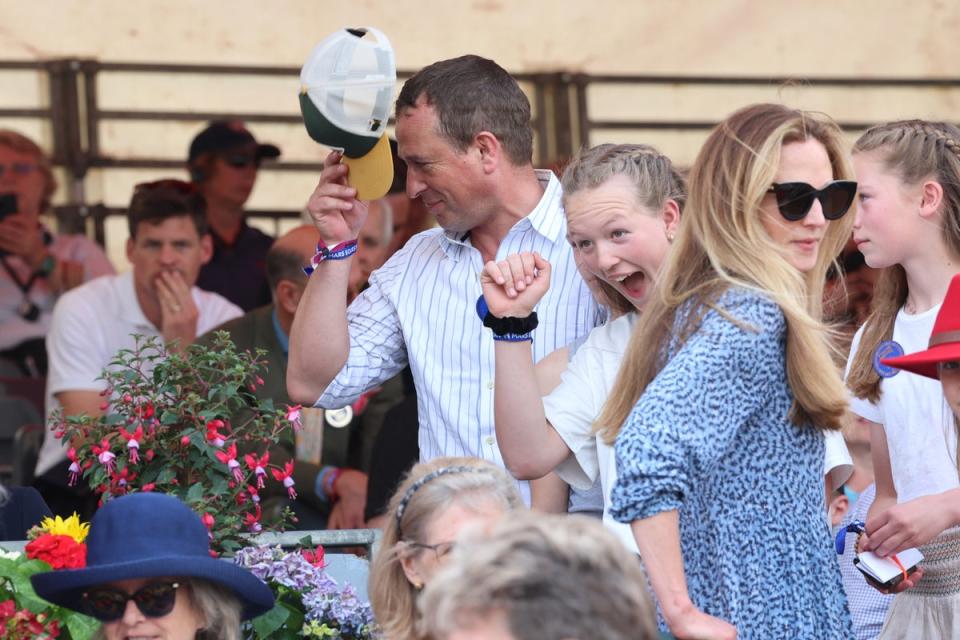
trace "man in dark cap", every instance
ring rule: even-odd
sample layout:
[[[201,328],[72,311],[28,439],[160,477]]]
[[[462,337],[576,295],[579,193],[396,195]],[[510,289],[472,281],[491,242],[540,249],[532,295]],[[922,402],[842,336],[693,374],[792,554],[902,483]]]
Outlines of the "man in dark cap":
[[[271,298],[265,270],[265,256],[274,238],[247,224],[244,208],[255,183],[259,166],[263,159],[276,159],[280,154],[279,148],[271,144],[260,144],[240,121],[212,121],[191,143],[187,162],[191,178],[207,202],[207,217],[214,245],[213,257],[201,270],[197,283],[200,288],[219,293],[246,311],[270,303]]]

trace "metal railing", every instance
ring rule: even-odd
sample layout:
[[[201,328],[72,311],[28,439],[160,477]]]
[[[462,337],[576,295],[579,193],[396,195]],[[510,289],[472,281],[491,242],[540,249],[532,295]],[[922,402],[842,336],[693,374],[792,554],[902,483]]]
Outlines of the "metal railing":
[[[61,59],[38,62],[0,61],[0,72],[32,70],[46,74],[46,106],[0,107],[0,118],[38,119],[47,122],[52,133],[51,155],[55,164],[65,169],[70,183],[66,205],[56,208],[60,225],[74,230],[90,219],[97,240],[103,243],[106,218],[124,213],[122,209],[88,201],[84,182],[90,169],[183,169],[184,160],[143,156],[120,157],[103,152],[101,126],[110,122],[199,122],[220,118],[238,118],[254,123],[294,125],[301,121],[297,113],[229,112],[183,109],[147,110],[103,108],[98,80],[110,73],[186,75],[296,79],[299,70],[295,67],[125,63],[80,59]],[[679,89],[709,91],[734,89],[746,94],[759,88],[789,88],[795,91],[841,90],[846,91],[908,90],[930,96],[930,103],[953,104],[960,96],[960,78],[809,77],[801,79],[783,77],[672,75],[624,75],[547,72],[515,75],[531,98],[534,114],[535,160],[543,166],[571,156],[579,147],[593,143],[599,132],[662,135],[666,132],[707,132],[726,114],[711,112],[708,103],[701,110],[707,117],[684,118],[671,113],[622,117],[591,113],[591,92],[613,88],[627,92],[641,88],[662,95]],[[284,160],[264,166],[265,171],[317,173],[321,163]],[[254,216],[277,219],[296,217],[300,211],[269,207],[252,212]],[[868,119],[839,118],[840,125],[851,131],[863,129],[874,123]],[[412,74],[403,70],[397,74],[402,79]],[[930,116],[930,108],[919,115]]]

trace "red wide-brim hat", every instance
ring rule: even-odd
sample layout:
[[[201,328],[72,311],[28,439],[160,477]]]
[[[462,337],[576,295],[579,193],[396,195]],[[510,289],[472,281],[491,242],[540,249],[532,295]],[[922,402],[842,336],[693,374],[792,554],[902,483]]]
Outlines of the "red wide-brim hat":
[[[883,364],[935,379],[939,379],[939,363],[951,361],[960,361],[960,273],[953,277],[940,310],[937,316],[927,349],[916,353],[890,358],[880,359]]]

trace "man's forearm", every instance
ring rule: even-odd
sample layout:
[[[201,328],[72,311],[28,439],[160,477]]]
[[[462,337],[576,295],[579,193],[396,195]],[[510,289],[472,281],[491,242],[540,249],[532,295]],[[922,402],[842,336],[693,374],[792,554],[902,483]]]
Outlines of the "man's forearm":
[[[309,278],[308,285],[298,305],[291,330],[287,371],[287,387],[290,397],[296,402],[313,404],[346,363],[349,352],[349,337],[346,310],[347,287],[350,269],[350,259],[344,260],[329,260],[321,263]]]

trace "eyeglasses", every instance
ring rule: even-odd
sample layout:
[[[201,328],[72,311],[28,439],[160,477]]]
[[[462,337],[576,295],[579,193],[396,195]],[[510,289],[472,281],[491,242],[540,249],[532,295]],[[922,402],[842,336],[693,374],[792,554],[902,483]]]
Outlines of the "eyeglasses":
[[[174,608],[177,589],[183,585],[177,582],[152,582],[143,586],[132,594],[128,594],[122,590],[110,587],[99,587],[84,593],[82,597],[82,605],[85,613],[103,622],[119,621],[124,615],[128,601],[132,600],[144,616],[156,618],[168,615]]]
[[[225,163],[234,168],[241,169],[252,165],[259,168],[260,164],[260,158],[255,155],[247,154],[231,154],[222,156]]]
[[[37,169],[37,165],[29,163],[20,163],[16,162],[8,165],[0,164],[0,178],[9,171],[13,175],[22,177],[30,174]]]
[[[813,204],[814,200],[819,200],[824,216],[827,220],[835,220],[840,218],[848,211],[854,200],[858,184],[854,181],[834,181],[819,191],[805,182],[774,183],[767,192],[775,194],[781,216],[790,221],[799,221],[807,215]]]
[[[196,192],[197,188],[194,183],[173,179],[163,179],[155,181],[142,183],[137,184],[134,188],[134,192],[143,191],[163,190],[174,191],[181,194],[189,195]]]
[[[434,554],[437,561],[441,560],[451,553],[455,546],[455,542],[443,542],[431,545],[423,543],[412,542],[408,545],[415,548],[431,550]]]

